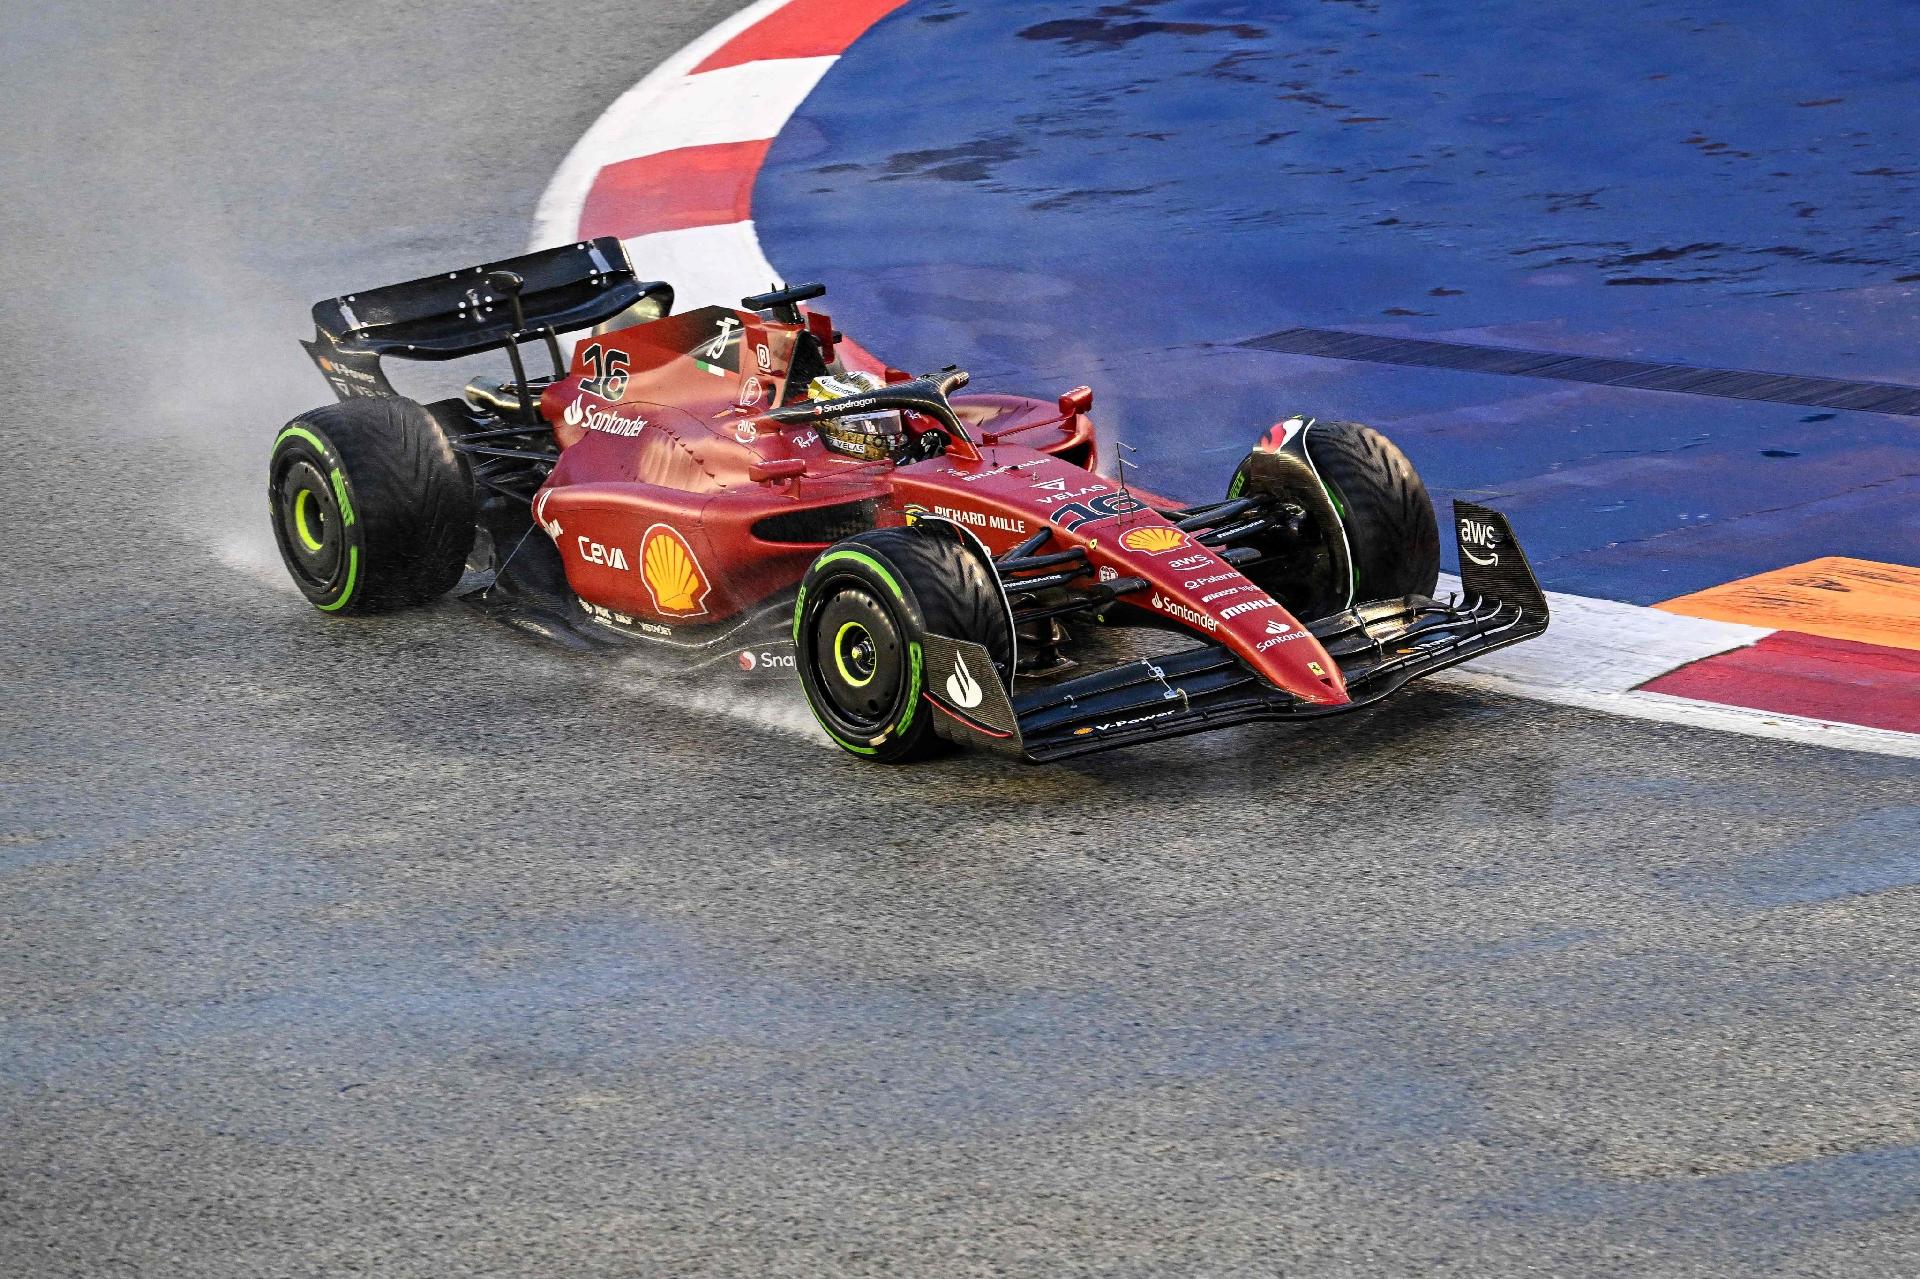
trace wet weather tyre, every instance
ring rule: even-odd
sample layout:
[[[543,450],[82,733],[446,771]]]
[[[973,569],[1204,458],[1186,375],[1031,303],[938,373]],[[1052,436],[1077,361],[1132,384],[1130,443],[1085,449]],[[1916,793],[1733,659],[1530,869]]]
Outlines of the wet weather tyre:
[[[928,633],[980,644],[986,649],[1004,686],[1010,684],[1015,645],[1006,603],[989,565],[959,537],[913,528],[875,529],[838,542],[815,560],[803,579],[795,605],[794,638],[796,670],[815,716],[830,738],[847,751],[874,762],[897,763],[926,757],[940,747],[932,719],[937,713],[924,695],[927,679],[923,642]]]
[[[1354,571],[1354,599],[1358,601],[1432,594],[1438,582],[1440,543],[1432,502],[1418,473],[1402,451],[1385,435],[1361,423],[1315,421],[1308,430],[1304,445],[1342,518]]]
[[[469,470],[440,422],[419,403],[396,397],[354,399],[312,410],[291,421],[276,437],[269,465],[268,506],[278,548],[295,583],[319,610],[339,614],[377,613],[428,601],[444,594],[458,582],[475,537],[476,501]]]
[[[1275,536],[1262,546],[1263,558],[1246,568],[1248,576],[1303,617],[1317,617],[1346,607],[1350,589],[1353,602],[1431,594],[1437,585],[1440,542],[1433,506],[1421,478],[1403,452],[1384,435],[1360,423],[1314,420],[1307,428],[1303,444],[1342,526],[1309,538],[1307,543]],[[1244,460],[1228,490],[1228,497],[1244,496],[1256,473]],[[1343,535],[1353,580],[1335,579],[1339,538]]]

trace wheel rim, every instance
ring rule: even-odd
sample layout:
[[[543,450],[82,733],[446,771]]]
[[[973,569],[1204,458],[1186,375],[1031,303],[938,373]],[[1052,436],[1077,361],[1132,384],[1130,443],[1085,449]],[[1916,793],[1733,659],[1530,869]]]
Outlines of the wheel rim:
[[[303,458],[287,466],[276,489],[276,508],[291,566],[297,576],[318,589],[329,585],[338,573],[344,558],[344,525],[332,486],[316,465]]]
[[[312,490],[304,487],[297,491],[294,506],[294,527],[302,547],[309,553],[320,552],[324,546],[324,517],[318,514]]]
[[[821,591],[814,634],[814,667],[823,696],[820,707],[834,729],[852,737],[871,738],[883,733],[897,718],[908,675],[902,629],[890,609],[858,579],[845,579]]]
[[[877,648],[871,633],[865,625],[858,621],[846,621],[838,628],[834,640],[834,653],[836,669],[841,680],[851,688],[860,689],[869,686],[875,677],[877,666]]]

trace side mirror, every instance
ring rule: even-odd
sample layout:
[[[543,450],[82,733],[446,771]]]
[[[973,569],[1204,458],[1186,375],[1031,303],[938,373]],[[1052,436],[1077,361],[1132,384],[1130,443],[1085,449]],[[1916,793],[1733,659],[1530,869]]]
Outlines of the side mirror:
[[[1058,406],[1062,414],[1068,416],[1087,413],[1091,410],[1093,402],[1093,392],[1091,387],[1084,385],[1073,388],[1059,397]]]
[[[748,472],[750,480],[757,483],[771,483],[796,479],[805,474],[808,468],[805,460],[797,458],[764,460],[751,464]]]

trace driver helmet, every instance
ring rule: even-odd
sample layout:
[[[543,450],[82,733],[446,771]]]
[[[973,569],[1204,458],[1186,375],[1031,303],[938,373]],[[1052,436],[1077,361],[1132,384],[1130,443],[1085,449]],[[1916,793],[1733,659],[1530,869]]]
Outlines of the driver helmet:
[[[877,412],[822,419],[818,427],[823,445],[843,455],[874,461],[890,458],[907,443],[908,435],[900,410],[884,410]],[[877,375],[865,372],[847,372],[816,377],[808,384],[807,397],[812,402],[830,401],[880,390],[885,385]]]

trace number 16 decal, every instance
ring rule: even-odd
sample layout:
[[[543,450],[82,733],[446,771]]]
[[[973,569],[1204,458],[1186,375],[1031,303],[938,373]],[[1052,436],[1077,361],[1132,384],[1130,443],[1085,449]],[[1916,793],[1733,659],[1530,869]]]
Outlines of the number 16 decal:
[[[580,353],[580,361],[590,374],[582,380],[581,391],[609,401],[620,400],[629,379],[630,357],[626,352],[619,350],[604,350],[601,344],[595,342]]]

